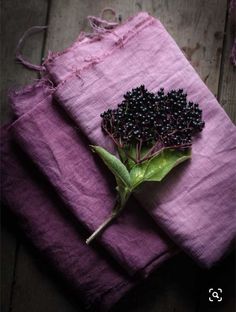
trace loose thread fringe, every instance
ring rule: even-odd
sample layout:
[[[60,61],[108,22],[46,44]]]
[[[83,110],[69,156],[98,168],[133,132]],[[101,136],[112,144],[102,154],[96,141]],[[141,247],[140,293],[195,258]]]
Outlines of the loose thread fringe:
[[[47,26],[33,26],[27,30],[19,40],[16,48],[16,52],[15,54],[16,60],[17,60],[26,67],[33,70],[40,71],[44,71],[46,70],[44,66],[40,65],[33,64],[26,60],[24,58],[21,53],[21,51],[26,39],[31,35],[37,32],[47,29]]]

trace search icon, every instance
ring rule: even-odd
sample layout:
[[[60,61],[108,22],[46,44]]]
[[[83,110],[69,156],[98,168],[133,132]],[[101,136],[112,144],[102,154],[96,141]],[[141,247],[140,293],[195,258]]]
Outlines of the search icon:
[[[218,298],[219,300],[219,296],[218,292],[214,291],[213,293],[212,291],[212,297],[214,298]]]
[[[209,301],[211,302],[218,301],[216,302],[221,302],[223,298],[222,299],[222,295],[223,291],[222,288],[217,288],[219,289],[215,290],[212,288],[210,288],[209,291]]]

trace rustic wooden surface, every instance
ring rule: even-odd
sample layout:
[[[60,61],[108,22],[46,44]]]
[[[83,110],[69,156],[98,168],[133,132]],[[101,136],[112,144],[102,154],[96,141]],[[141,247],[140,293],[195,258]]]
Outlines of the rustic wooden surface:
[[[218,98],[232,120],[236,123],[236,71],[230,63],[229,56],[234,34],[227,10],[227,0],[147,0],[143,1],[127,0],[50,0],[4,0],[1,7],[2,23],[1,52],[2,56],[1,111],[1,120],[6,122],[9,118],[9,111],[6,93],[9,88],[22,85],[38,77],[35,73],[25,70],[19,65],[14,62],[14,51],[17,41],[26,29],[34,25],[49,25],[47,33],[33,36],[24,49],[24,54],[35,63],[39,63],[49,49],[54,51],[61,50],[69,45],[77,36],[81,30],[89,30],[86,19],[86,15],[98,15],[104,7],[113,7],[123,20],[138,11],[145,10],[160,19],[170,33],[175,39],[208,87]],[[169,261],[158,270],[146,281],[130,293],[113,309],[117,312],[125,311],[150,312],[230,312],[235,310],[235,267],[234,254],[230,255],[216,267],[210,270],[203,270],[198,267],[187,256],[182,254]],[[83,311],[75,299],[69,295],[69,291],[63,288],[61,281],[52,272],[48,271],[47,266],[18,229],[13,217],[3,207],[2,220],[2,251],[1,312],[68,312]],[[223,301],[219,304],[210,304],[208,300],[208,287],[223,287]]]

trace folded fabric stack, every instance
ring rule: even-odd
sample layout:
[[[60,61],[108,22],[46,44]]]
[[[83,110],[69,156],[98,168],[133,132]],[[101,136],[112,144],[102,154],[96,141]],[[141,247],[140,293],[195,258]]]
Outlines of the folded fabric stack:
[[[1,131],[1,171],[3,175],[2,192],[4,198],[31,240],[81,295],[88,307],[105,312],[139,281],[146,277],[164,261],[182,249],[202,265],[209,267],[216,263],[230,250],[235,235],[234,218],[236,179],[236,135],[235,128],[217,101],[188,62],[176,44],[158,20],[143,12],[131,18],[122,25],[103,28],[91,35],[81,35],[73,45],[62,53],[50,54],[43,65],[45,76],[39,81],[11,94],[11,101],[16,120]],[[180,166],[160,184],[148,182],[128,203],[128,207],[104,232],[91,247],[85,244],[86,235],[94,231],[105,219],[115,203],[114,181],[107,170],[90,151],[89,144],[94,143],[114,152],[113,144],[102,134],[100,113],[117,105],[127,91],[141,84],[154,91],[163,86],[166,90],[184,88],[190,100],[198,102],[203,110],[206,126],[201,136],[194,142],[191,162]],[[92,22],[104,22],[96,19]]]

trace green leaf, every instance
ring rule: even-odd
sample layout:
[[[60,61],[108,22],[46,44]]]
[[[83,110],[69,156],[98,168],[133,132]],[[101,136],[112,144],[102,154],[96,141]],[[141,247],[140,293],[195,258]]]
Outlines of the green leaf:
[[[116,179],[117,183],[119,189],[118,192],[121,192],[123,188],[130,188],[131,186],[130,174],[124,164],[116,157],[112,154],[107,151],[103,148],[98,146],[91,146],[92,150],[100,156],[100,157],[106,165],[114,175]]]
[[[165,148],[167,149],[162,150],[158,155],[154,156],[150,159],[140,164],[136,164],[131,170],[130,175],[132,187],[133,189],[143,182],[148,181],[161,181],[173,168],[187,159],[191,158],[191,149],[183,150],[171,149]]]

